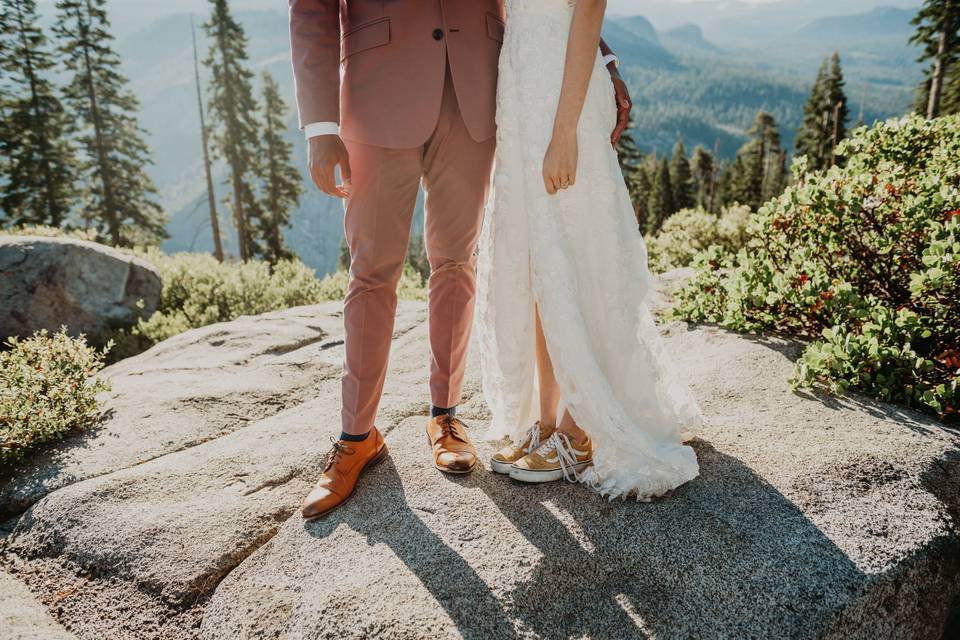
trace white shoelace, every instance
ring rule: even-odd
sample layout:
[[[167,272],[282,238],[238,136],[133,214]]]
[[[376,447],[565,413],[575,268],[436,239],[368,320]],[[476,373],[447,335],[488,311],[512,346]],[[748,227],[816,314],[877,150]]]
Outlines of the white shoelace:
[[[555,451],[560,467],[565,479],[570,482],[576,482],[580,479],[576,469],[577,461],[575,453],[576,449],[567,436],[559,431],[555,431],[535,452],[545,459],[551,453]]]
[[[524,440],[529,440],[529,444],[524,449],[525,453],[529,454],[537,450],[541,444],[540,440],[541,434],[541,423],[538,421],[530,428]]]

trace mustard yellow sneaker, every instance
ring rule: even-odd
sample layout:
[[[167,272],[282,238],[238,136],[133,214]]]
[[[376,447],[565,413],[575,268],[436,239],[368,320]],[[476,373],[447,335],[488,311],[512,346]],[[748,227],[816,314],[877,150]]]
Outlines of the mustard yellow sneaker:
[[[574,444],[566,434],[556,431],[537,449],[516,461],[511,467],[509,474],[512,479],[529,483],[540,483],[556,481],[562,478],[574,483],[578,478],[580,473],[592,464],[592,443],[589,439],[582,445]]]
[[[544,424],[539,421],[529,428],[522,441],[518,444],[511,443],[499,450],[490,461],[493,472],[506,475],[510,473],[511,466],[519,459],[535,450],[553,434],[555,430],[554,426]]]

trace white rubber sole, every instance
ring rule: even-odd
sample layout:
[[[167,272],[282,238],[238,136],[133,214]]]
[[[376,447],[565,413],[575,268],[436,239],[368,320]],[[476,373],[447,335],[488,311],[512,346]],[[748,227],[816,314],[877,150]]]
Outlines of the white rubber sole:
[[[530,483],[543,483],[559,481],[565,477],[562,469],[538,471],[533,471],[511,466],[509,472],[510,478],[521,482]],[[583,463],[579,463],[573,466],[573,470],[578,474],[587,468],[592,465],[592,460]]]
[[[504,462],[492,459],[490,461],[492,472],[503,475],[509,475],[512,467],[512,463]]]

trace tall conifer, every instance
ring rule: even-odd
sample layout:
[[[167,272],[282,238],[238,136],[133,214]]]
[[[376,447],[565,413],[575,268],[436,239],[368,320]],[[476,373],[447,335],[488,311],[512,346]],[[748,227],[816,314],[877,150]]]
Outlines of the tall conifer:
[[[291,157],[293,145],[284,138],[287,106],[280,94],[279,86],[270,74],[264,70],[263,77],[263,135],[259,165],[261,169],[261,233],[267,260],[272,264],[293,257],[283,238],[283,229],[288,226],[291,211],[298,205],[302,189],[302,175],[292,164]]]
[[[616,147],[620,168],[629,193],[638,222],[645,215],[646,203],[649,193],[649,182],[642,166],[644,156],[637,146],[632,134],[633,123],[632,118],[619,140]]]
[[[678,140],[674,148],[673,154],[670,165],[670,177],[673,194],[673,212],[683,209],[694,207],[694,189],[691,168],[682,139]]]
[[[152,161],[136,116],[139,104],[127,87],[127,80],[120,72],[120,59],[111,46],[113,40],[105,8],[106,0],[58,0],[56,31],[66,69],[73,74],[64,91],[65,100],[82,154],[79,170],[86,189],[82,212],[84,218],[109,244],[126,246],[155,244],[165,237],[165,214],[156,199],[157,192],[145,169]]]
[[[823,61],[808,99],[805,105],[803,123],[796,136],[796,153],[808,157],[808,167],[813,170],[825,169],[834,163],[835,146],[846,137],[846,125],[849,115],[849,109],[844,89],[845,85],[839,53],[834,53],[832,57]]]
[[[238,257],[244,261],[263,252],[257,240],[261,212],[255,191],[258,155],[259,124],[256,118],[257,108],[252,86],[253,73],[247,68],[246,34],[230,13],[227,0],[210,0],[212,7],[210,19],[203,26],[210,41],[210,49],[205,63],[211,71],[208,108],[211,116],[212,139],[215,153],[226,162],[229,173],[228,182],[232,190],[229,201],[238,235]]]
[[[7,0],[0,9],[0,69],[4,75],[2,123],[0,127],[0,154],[3,158],[0,203],[8,225],[40,224],[59,227],[65,223],[77,197],[73,146],[66,137],[67,119],[64,108],[49,78],[56,66],[46,38],[40,30],[35,0]]]
[[[695,201],[696,206],[708,211],[713,207],[713,200],[716,184],[715,162],[712,154],[701,146],[697,146],[694,151],[691,167]]]
[[[664,157],[657,165],[656,172],[653,178],[648,202],[647,223],[647,234],[652,236],[658,232],[668,217],[676,211],[673,200],[673,192],[668,161]]]
[[[777,124],[772,115],[762,111],[757,116],[748,134],[751,138],[738,152],[737,159],[732,170],[731,181],[732,199],[755,209],[771,198],[780,194],[784,186],[785,174],[784,170],[785,156],[780,146],[780,136]]]
[[[960,59],[960,0],[926,0],[912,23],[918,28],[909,42],[921,47],[921,53],[918,61],[930,65],[926,78],[918,92],[918,112],[930,119],[960,111],[957,96],[960,92],[960,72],[955,71]]]

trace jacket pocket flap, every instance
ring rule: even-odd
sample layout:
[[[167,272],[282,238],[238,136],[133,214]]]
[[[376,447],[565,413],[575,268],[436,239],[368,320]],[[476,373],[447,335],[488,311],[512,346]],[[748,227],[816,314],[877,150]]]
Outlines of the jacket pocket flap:
[[[386,17],[355,27],[343,35],[341,49],[341,61],[357,53],[388,44],[391,38],[390,25],[390,19]]]
[[[494,14],[488,12],[486,15],[486,24],[488,37],[501,43],[502,44],[504,39],[505,25],[503,21]]]

